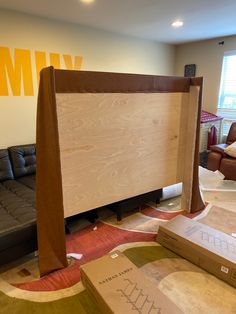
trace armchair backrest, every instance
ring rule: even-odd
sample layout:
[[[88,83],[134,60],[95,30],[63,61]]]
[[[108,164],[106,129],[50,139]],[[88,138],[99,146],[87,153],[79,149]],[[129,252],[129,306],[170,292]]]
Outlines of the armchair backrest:
[[[231,144],[236,141],[236,122],[233,122],[231,125],[226,141],[226,144],[230,145]]]

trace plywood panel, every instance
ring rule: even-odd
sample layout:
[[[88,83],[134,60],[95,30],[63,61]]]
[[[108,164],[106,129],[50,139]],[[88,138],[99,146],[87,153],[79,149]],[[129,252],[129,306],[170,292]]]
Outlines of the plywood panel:
[[[192,78],[170,77],[130,74],[59,70],[49,67],[41,71],[38,101],[37,124],[37,223],[39,250],[39,265],[41,275],[67,266],[64,227],[64,218],[91,209],[163,187],[183,180],[184,186],[183,207],[192,212],[203,208],[198,185],[198,136],[194,139],[199,127],[201,101],[193,96],[191,86],[202,86],[202,78]]]
[[[64,211],[66,217],[94,208],[98,207],[163,187],[180,181],[182,177],[179,173],[179,161],[184,160],[183,135],[179,133],[183,128],[181,117],[184,108],[188,107],[189,93],[128,93],[124,94],[116,93],[105,94],[75,93],[73,94],[56,94],[57,111],[61,164],[63,193]]]

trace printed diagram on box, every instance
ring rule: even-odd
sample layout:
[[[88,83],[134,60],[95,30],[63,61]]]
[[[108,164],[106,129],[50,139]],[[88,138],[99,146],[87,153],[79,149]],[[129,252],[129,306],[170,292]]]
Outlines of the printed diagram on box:
[[[137,313],[144,314],[161,314],[161,308],[157,307],[154,303],[154,301],[149,298],[148,294],[142,291],[144,290],[139,288],[138,289],[137,283],[131,281],[131,280],[127,278],[125,279],[124,280],[124,288],[122,289],[117,289],[117,293],[118,291],[120,293],[122,297],[126,299],[126,302],[130,304],[133,311]]]
[[[201,231],[201,239],[205,242],[207,242],[212,245],[217,249],[225,252],[225,251],[236,256],[236,246],[232,243],[224,239],[219,238],[221,237],[214,236],[214,235],[204,231]]]

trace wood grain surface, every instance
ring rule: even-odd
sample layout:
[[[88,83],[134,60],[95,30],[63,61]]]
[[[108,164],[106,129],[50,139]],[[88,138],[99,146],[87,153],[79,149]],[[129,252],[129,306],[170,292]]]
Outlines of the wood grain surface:
[[[192,177],[191,166],[193,162],[194,134],[196,127],[197,97],[196,91],[192,97],[190,93],[90,93],[56,94],[60,153],[63,191],[64,213],[66,217],[124,199],[183,181],[188,184]],[[190,194],[191,186],[186,189],[185,198]]]

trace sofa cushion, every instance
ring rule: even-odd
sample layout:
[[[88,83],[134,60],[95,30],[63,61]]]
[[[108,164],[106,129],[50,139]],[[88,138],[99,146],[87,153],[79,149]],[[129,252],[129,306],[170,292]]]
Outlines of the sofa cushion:
[[[21,229],[26,226],[30,225],[34,223],[35,225],[36,217],[35,200],[35,196],[33,191],[22,184],[14,180],[8,180],[0,183],[0,217],[1,215],[0,224],[0,236],[4,235],[16,230]],[[5,244],[0,241],[0,250],[2,250]]]
[[[23,184],[31,189],[35,191],[36,185],[36,176],[34,173],[33,175],[29,175],[21,177],[17,179],[17,182],[19,182]]]
[[[9,152],[5,149],[0,149],[0,181],[8,180],[9,179],[13,179],[13,174],[11,164],[8,153]]]
[[[28,144],[30,145],[25,145],[13,146],[9,148],[10,158],[11,158],[13,171],[15,178],[18,178],[26,175],[35,174],[36,170],[36,148],[34,144]]]
[[[28,187],[21,183],[16,180],[7,180],[1,183],[1,185],[7,190],[15,197],[16,196],[30,204],[32,207],[36,208],[36,198],[35,191],[34,191]]]

